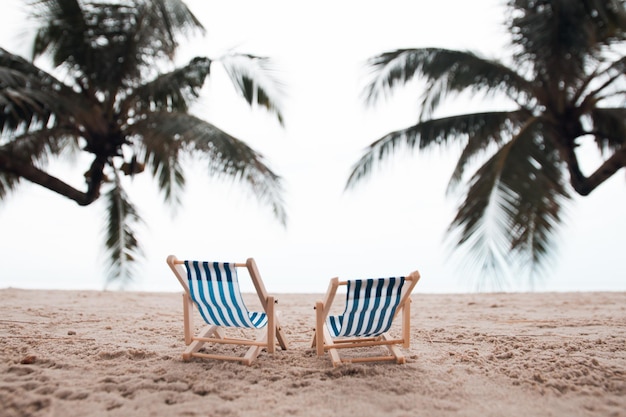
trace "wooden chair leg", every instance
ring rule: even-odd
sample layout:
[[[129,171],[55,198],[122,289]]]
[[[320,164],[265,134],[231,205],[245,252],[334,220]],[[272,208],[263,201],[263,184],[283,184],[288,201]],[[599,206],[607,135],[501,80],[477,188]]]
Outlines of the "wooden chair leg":
[[[328,351],[330,357],[334,368],[342,363],[338,350],[334,348],[329,348]],[[322,343],[322,353],[324,350],[324,344],[326,340],[328,345],[332,344],[332,338],[327,328],[323,326],[323,336],[324,340]],[[318,349],[319,352],[319,346]]]
[[[183,302],[184,324],[184,336],[185,344],[188,345],[192,342],[194,324],[193,323],[193,302],[187,293],[183,293]]]
[[[268,318],[267,329],[267,349],[268,353],[273,354],[275,351],[276,327],[275,312],[275,301],[273,296],[268,296],[267,309],[266,313]]]
[[[322,302],[318,301],[316,304],[316,320],[315,341],[316,351],[318,356],[324,355],[324,314],[323,316],[324,307]]]
[[[289,347],[288,342],[288,340],[280,323],[280,320],[281,316],[279,311],[275,311],[275,334],[276,340],[281,348],[286,351]]]
[[[398,347],[397,345],[385,345],[398,364],[402,364],[406,363],[406,359],[405,359],[404,355]],[[390,339],[388,335],[384,334],[381,336],[383,340],[388,340]]]
[[[404,341],[402,346],[407,350],[410,346],[410,331],[411,299],[409,298],[406,302],[403,308],[402,315],[402,337]]]
[[[253,362],[260,354],[263,348],[263,346],[251,346],[247,351],[242,362],[247,365],[250,366]],[[267,332],[263,332],[262,331],[263,335],[259,341],[262,341],[267,342]]]
[[[222,330],[218,326],[210,325],[203,328],[198,334],[197,338],[206,338],[211,337],[220,338],[220,339],[224,337]],[[183,354],[183,360],[187,361],[190,360],[194,353],[198,352],[203,346],[206,342],[199,340],[194,340],[189,343]]]

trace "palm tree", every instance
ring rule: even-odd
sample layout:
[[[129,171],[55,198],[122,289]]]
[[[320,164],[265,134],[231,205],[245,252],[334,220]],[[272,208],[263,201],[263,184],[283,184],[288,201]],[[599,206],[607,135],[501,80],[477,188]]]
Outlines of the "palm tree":
[[[49,57],[57,76],[0,47],[0,199],[4,199],[25,180],[37,184],[72,200],[82,206],[90,205],[104,193],[107,203],[106,245],[109,267],[108,281],[119,279],[123,283],[132,278],[132,269],[142,251],[134,231],[142,219],[124,189],[124,177],[146,172],[152,175],[166,202],[175,207],[179,202],[186,181],[180,156],[191,153],[206,164],[209,174],[228,178],[246,184],[261,202],[270,206],[275,216],[284,225],[286,221],[280,178],[268,167],[263,156],[238,139],[190,113],[189,107],[197,97],[215,61],[223,65],[242,97],[251,105],[262,105],[282,123],[282,116],[277,103],[283,87],[273,76],[271,63],[268,59],[246,54],[231,54],[215,60],[204,57],[195,58],[183,66],[176,68],[173,61],[180,35],[205,32],[202,25],[181,0],[125,0],[106,3],[86,0],[36,0],[30,5],[39,24],[34,43],[33,60],[41,56]],[[76,187],[47,171],[48,161],[75,154],[87,155],[89,165],[82,180],[84,187]]]
[[[508,0],[507,27],[511,35],[512,56],[509,64],[471,52],[432,48],[394,50],[373,57],[367,62],[372,74],[364,90],[366,102],[371,104],[413,79],[421,79],[425,84],[418,121],[415,125],[389,133],[369,145],[353,169],[345,187],[353,187],[370,174],[375,163],[385,159],[402,146],[420,149],[454,145],[462,149],[449,183],[448,192],[464,187],[464,196],[448,229],[448,235],[456,249],[465,248],[471,264],[484,272],[505,272],[503,265],[514,263],[531,274],[544,272],[557,227],[563,222],[562,212],[573,191],[584,197],[626,165],[626,108],[624,38],[626,34],[626,14],[623,0]],[[445,99],[462,93],[484,93],[486,97],[501,97],[511,104],[511,110],[478,112],[446,117],[434,117]],[[592,173],[585,174],[581,168],[581,159],[587,157],[579,146],[593,142],[603,161]]]

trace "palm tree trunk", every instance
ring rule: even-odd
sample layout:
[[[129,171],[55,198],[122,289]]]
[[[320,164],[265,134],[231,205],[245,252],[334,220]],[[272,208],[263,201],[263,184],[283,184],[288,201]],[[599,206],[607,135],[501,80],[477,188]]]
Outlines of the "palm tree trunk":
[[[586,177],[581,170],[573,147],[563,147],[560,151],[567,165],[570,175],[570,183],[576,192],[582,196],[587,196],[601,184],[622,168],[626,167],[626,146],[623,146],[620,150],[616,152],[599,166],[590,176]]]
[[[100,187],[104,179],[103,169],[105,164],[99,157],[95,159],[89,171],[88,186],[87,192],[82,192],[64,182],[29,163],[14,160],[7,155],[0,152],[0,170],[12,173],[31,182],[39,185],[74,201],[82,206],[87,206],[96,200],[99,196]]]

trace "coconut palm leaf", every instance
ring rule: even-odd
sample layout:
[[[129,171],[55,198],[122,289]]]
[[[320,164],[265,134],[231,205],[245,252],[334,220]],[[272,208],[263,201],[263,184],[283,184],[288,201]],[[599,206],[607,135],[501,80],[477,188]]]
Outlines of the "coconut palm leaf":
[[[114,177],[114,185],[108,192],[106,196],[106,209],[107,213],[106,236],[106,245],[109,255],[108,267],[109,273],[109,283],[124,278],[122,284],[126,283],[134,274],[134,265],[138,257],[142,256],[142,250],[137,238],[134,228],[142,222],[141,218],[122,187],[119,175],[116,171]]]
[[[203,161],[206,165],[210,176],[218,178],[222,177],[247,185],[260,202],[268,203],[276,217],[282,224],[286,224],[287,217],[281,195],[282,189],[280,179],[267,165],[263,157],[243,142],[228,134],[211,124],[189,114],[163,112],[153,114],[148,118],[132,126],[131,132],[143,136],[140,153],[155,176],[159,178],[159,185],[167,201],[175,204],[179,201],[177,197],[184,186],[184,181],[181,168],[175,161],[179,161],[181,152]],[[150,125],[158,122],[160,129],[149,129]]]
[[[544,2],[537,2],[530,0],[511,0],[509,4],[511,15],[509,26],[515,48],[514,58],[517,63],[526,63],[527,67],[532,66],[533,73],[544,80],[555,82],[559,80],[567,85],[574,85],[587,70],[590,63],[601,61],[606,48],[623,41],[626,30],[626,16],[623,0],[586,0],[568,3],[564,0],[555,0]]]
[[[622,108],[596,108],[591,111],[591,116],[593,123],[595,140],[600,151],[605,154],[612,154],[624,148],[626,141],[626,109]]]
[[[510,133],[520,128],[527,123],[529,115],[527,111],[523,110],[518,111],[502,112],[490,112],[466,115],[461,115],[450,118],[451,123],[459,123],[465,119],[469,119],[473,122],[465,132],[467,140],[459,157],[448,185],[448,194],[456,191],[464,179],[465,173],[481,160],[481,157],[488,154],[498,147],[508,142],[512,138]],[[449,134],[454,137],[454,131]],[[460,133],[456,133],[457,137]]]
[[[4,145],[0,146],[0,152],[11,157],[15,163],[21,163],[41,166],[45,166],[50,158],[64,154],[70,155],[74,154],[79,150],[79,146],[76,141],[76,131],[72,129],[68,129],[54,126],[49,129],[43,129],[35,131],[28,131],[21,135],[16,136]]]
[[[229,54],[220,58],[220,61],[224,67],[228,75],[242,97],[251,105],[255,104],[263,107],[271,113],[275,115],[282,126],[284,121],[279,100],[278,98],[284,95],[284,86],[276,76],[276,72],[270,60],[266,58],[247,54]]]
[[[450,145],[453,140],[462,144],[467,141],[463,155],[458,164],[452,178],[452,184],[456,184],[462,177],[465,167],[480,151],[484,151],[491,145],[498,145],[503,142],[502,133],[502,127],[512,121],[520,122],[523,118],[524,110],[516,114],[512,112],[493,112],[477,113],[424,121],[405,129],[390,133],[369,145],[359,161],[353,165],[351,173],[347,182],[346,188],[352,188],[359,182],[371,174],[376,164],[381,162],[402,148],[423,150],[433,146],[443,146]]]
[[[32,126],[47,126],[53,117],[56,123],[61,116],[72,112],[77,112],[85,107],[83,98],[50,74],[36,67],[24,59],[5,50],[0,47],[0,131],[26,131]]]
[[[477,171],[469,182],[468,191],[450,227],[451,233],[460,228],[456,245],[460,247],[469,244],[472,253],[489,252],[498,251],[497,255],[491,254],[487,258],[489,267],[497,258],[510,263],[515,261],[532,269],[541,267],[550,254],[550,249],[553,245],[554,228],[561,223],[562,206],[569,196],[558,158],[554,150],[548,152],[538,138],[540,123],[536,120],[527,125],[518,135],[504,145],[486,162]]]
[[[107,78],[99,64],[115,71],[115,66],[122,64],[126,70],[132,70],[136,72],[131,78],[139,77],[137,71],[162,58],[172,59],[178,46],[177,35],[204,32],[203,26],[183,2],[179,0],[161,0],[139,1],[125,0],[103,3],[75,0],[34,0],[30,2],[34,10],[33,15],[39,22],[38,29],[33,49],[33,56],[37,57],[46,53],[52,57],[54,66],[78,67],[83,74],[101,75]],[[124,65],[122,58],[133,59],[135,65]],[[110,56],[113,62],[102,62],[102,56]],[[96,81],[102,78],[95,76],[90,79]]]
[[[17,189],[20,180],[19,176],[11,174],[6,172],[0,171],[0,204],[7,199],[10,193]]]
[[[149,12],[152,16],[151,19],[157,26],[159,31],[165,36],[161,36],[169,41],[169,47],[167,49],[171,58],[176,51],[178,45],[176,38],[178,34],[193,34],[197,32],[205,33],[205,30],[202,24],[183,2],[178,0],[174,1],[168,0],[151,0],[146,3]]]
[[[200,90],[210,72],[211,59],[206,58],[194,58],[190,63],[169,73],[162,74],[151,81],[147,82],[132,90],[132,93],[125,96],[122,104],[121,112],[126,113],[132,109],[137,114],[155,111],[174,111],[187,112],[193,100],[198,98]]]
[[[420,120],[427,118],[439,105],[441,98],[451,93],[458,93],[464,91],[488,93],[498,91],[515,100],[520,94],[529,90],[530,83],[514,71],[497,61],[485,59],[471,52],[458,51],[436,48],[425,48],[421,49],[403,49],[381,54],[368,60],[371,75],[364,89],[364,96],[367,103],[372,104],[381,98],[389,95],[396,88],[407,83],[418,76],[428,83],[422,101],[422,113]]]

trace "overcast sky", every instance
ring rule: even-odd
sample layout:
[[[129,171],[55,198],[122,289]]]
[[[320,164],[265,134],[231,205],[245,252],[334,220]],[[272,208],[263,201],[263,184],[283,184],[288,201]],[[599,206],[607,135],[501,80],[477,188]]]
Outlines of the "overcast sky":
[[[286,229],[274,220],[269,210],[247,195],[247,188],[208,179],[201,166],[190,166],[183,207],[173,217],[150,178],[138,176],[127,186],[147,225],[138,232],[146,255],[129,290],[178,291],[178,283],[165,264],[166,255],[207,260],[241,261],[255,257],[268,290],[278,292],[324,292],[331,277],[351,278],[405,274],[417,268],[423,274],[417,292],[464,292],[474,290],[478,277],[470,274],[450,251],[444,239],[457,202],[444,194],[456,155],[439,150],[425,154],[413,153],[392,158],[357,188],[344,192],[346,178],[365,146],[390,131],[407,127],[416,121],[420,91],[417,84],[375,107],[366,108],[360,95],[365,78],[364,61],[373,55],[398,48],[431,46],[473,50],[490,57],[506,57],[507,36],[503,28],[504,8],[499,0],[379,1],[320,1],[308,3],[285,0],[242,0],[216,1],[195,0],[186,2],[208,30],[206,38],[189,43],[181,52],[180,64],[195,56],[217,57],[230,50],[273,57],[289,90],[283,106],[286,124],[284,128],[262,111],[253,112],[236,96],[221,72],[215,70],[193,112],[263,152],[270,166],[283,178],[289,220]],[[0,205],[0,261],[0,287],[102,289],[105,281],[102,229],[103,202],[85,208],[42,188],[26,184]],[[625,195],[623,170],[587,198],[575,198],[569,208],[567,224],[560,233],[551,271],[534,285],[540,291],[626,290],[626,278],[622,268]],[[22,54],[28,52],[20,0],[3,0],[3,12],[0,16],[0,47]],[[452,103],[443,110],[451,114],[495,105],[475,99]],[[70,170],[57,168],[77,186],[86,167],[79,165]],[[519,281],[507,286],[507,290],[526,290],[530,287]]]

